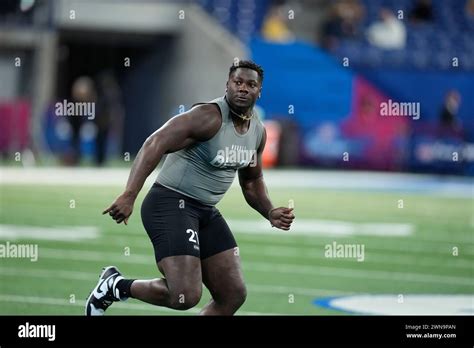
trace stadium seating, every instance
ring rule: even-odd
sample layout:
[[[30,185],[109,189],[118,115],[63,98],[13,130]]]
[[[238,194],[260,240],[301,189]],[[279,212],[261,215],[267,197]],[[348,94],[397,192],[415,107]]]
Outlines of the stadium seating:
[[[355,67],[372,67],[387,66],[399,68],[430,70],[445,70],[452,67],[452,57],[459,58],[459,68],[466,70],[474,70],[474,19],[467,18],[464,13],[465,1],[455,1],[433,0],[433,7],[434,20],[428,24],[412,24],[408,19],[414,0],[383,0],[379,1],[363,0],[366,10],[366,15],[362,24],[362,32],[377,19],[380,8],[387,7],[397,12],[402,9],[407,29],[407,44],[404,49],[395,51],[381,49],[370,45],[365,39],[353,40],[343,40],[334,53],[339,57],[350,57]],[[268,0],[259,1],[255,0],[199,0],[199,3],[225,27],[246,43],[258,33],[269,4]]]
[[[269,0],[198,0],[198,3],[211,14],[225,27],[246,43],[259,31],[269,4]]]
[[[371,46],[364,39],[354,40],[343,40],[334,53],[339,57],[350,57],[355,67],[373,67],[388,66],[396,68],[423,70],[446,70],[452,68],[452,57],[459,57],[459,68],[465,70],[474,70],[474,64],[474,19],[467,18],[464,13],[465,1],[453,1],[433,0],[433,21],[429,23],[412,24],[408,19],[414,0],[385,0],[377,1],[363,0],[366,10],[366,16],[362,24],[362,32],[377,19],[380,8],[387,7],[397,12],[402,9],[407,29],[407,44],[404,49],[395,51],[382,49]]]

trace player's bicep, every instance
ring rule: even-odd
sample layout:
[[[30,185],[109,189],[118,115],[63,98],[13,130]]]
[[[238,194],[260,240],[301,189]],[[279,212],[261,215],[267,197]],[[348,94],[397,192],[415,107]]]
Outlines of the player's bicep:
[[[188,114],[180,114],[167,121],[163,127],[159,131],[158,137],[162,143],[166,153],[178,151],[192,144],[196,141],[193,137],[192,126],[192,117]]]
[[[189,146],[198,141],[206,140],[213,133],[216,126],[215,117],[206,113],[203,114],[203,107],[200,108],[196,108],[184,113],[175,116],[169,120],[159,129],[150,136],[146,141],[153,143],[154,146],[165,153],[170,153],[178,151]]]
[[[169,120],[161,127],[148,137],[144,145],[153,148],[160,152],[167,153],[173,152],[192,144],[193,140],[191,137],[191,131],[188,125],[189,121],[186,114],[182,114],[175,116]]]

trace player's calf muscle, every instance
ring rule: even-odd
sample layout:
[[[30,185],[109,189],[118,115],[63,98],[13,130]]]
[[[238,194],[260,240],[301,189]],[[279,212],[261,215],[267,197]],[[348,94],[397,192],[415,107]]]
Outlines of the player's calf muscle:
[[[165,306],[169,306],[169,290],[166,283],[165,279],[155,279],[151,280],[137,280],[132,284],[131,289],[131,293],[132,297],[155,305]]]
[[[154,305],[163,306],[179,310],[185,310],[193,307],[200,301],[202,293],[202,288],[197,286],[184,286],[180,284],[175,285],[170,289],[165,279],[154,279],[152,280],[136,280],[132,285],[131,291],[132,297]]]

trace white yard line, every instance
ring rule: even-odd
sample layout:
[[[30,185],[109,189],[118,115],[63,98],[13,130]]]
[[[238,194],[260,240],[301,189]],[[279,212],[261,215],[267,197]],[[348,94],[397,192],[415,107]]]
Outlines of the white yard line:
[[[435,244],[447,244],[451,245],[468,244],[474,247],[474,232],[470,234],[466,233],[466,237],[446,238],[438,236],[422,236],[416,233],[416,225],[409,223],[363,223],[357,222],[300,218],[295,220],[290,231],[283,231],[271,227],[268,222],[263,219],[225,219],[235,235],[248,239],[264,240],[270,243],[301,244],[301,239],[293,239],[293,237],[318,237],[316,238],[306,238],[303,244],[321,244],[320,239],[325,238],[364,238],[373,245],[390,250],[396,250],[387,242],[388,238],[407,245],[408,250],[426,251],[426,245],[416,248],[410,248],[410,243],[419,242]],[[145,231],[139,220],[138,224],[133,222],[118,233],[113,237],[136,238],[143,238],[148,239]],[[403,252],[408,251],[403,246]],[[269,235],[277,238],[268,238]]]
[[[454,246],[460,246],[465,252],[467,244],[471,247],[466,254],[470,255],[474,255],[474,240],[470,238],[465,240],[454,239],[448,240],[433,240],[417,238],[413,236],[406,238],[396,240],[397,244],[394,246],[389,239],[366,239],[361,236],[360,236],[350,238],[349,242],[356,243],[362,238],[366,244],[378,249],[390,251],[397,251],[403,253],[409,252],[414,253],[432,251],[436,250],[436,252],[444,254]],[[240,236],[247,242],[256,241],[260,243],[277,244],[289,245],[287,244],[299,245],[303,244],[307,246],[320,246],[325,244],[319,239],[312,239],[308,238],[302,241],[293,239],[291,237],[291,232],[281,231],[287,235],[274,236],[276,238],[265,238],[264,236],[256,234],[249,234],[238,232],[234,234],[238,237]],[[123,233],[127,236],[140,238],[138,234],[129,234]],[[438,243],[440,245],[435,248],[432,245]],[[327,241],[329,237],[328,237],[323,240]],[[429,242],[431,245],[425,245]]]
[[[99,229],[92,226],[68,227],[43,227],[0,225],[0,245],[2,240],[47,240],[66,242],[79,242],[83,245],[102,245],[106,243],[110,246],[116,246],[123,250],[126,246],[133,250],[137,247],[142,252],[152,252],[152,248],[146,235],[130,235],[111,238],[106,241],[97,238]],[[246,254],[264,256],[305,259],[309,261],[316,260],[329,260],[324,256],[325,244],[321,243],[313,245],[272,245],[276,239],[271,239],[263,246],[254,246],[247,242],[245,246],[241,251]],[[365,251],[365,262],[392,265],[404,265],[411,266],[414,261],[407,257],[407,248],[390,248],[390,244],[384,246],[384,250],[393,251],[388,254],[377,250],[378,246],[371,241],[364,243]],[[452,247],[446,247],[443,252],[445,257],[441,258],[416,255],[416,265],[434,267],[445,266],[443,268],[472,269],[472,262],[452,256]],[[465,245],[461,246],[461,254],[471,255]],[[452,259],[446,262],[449,254]],[[424,246],[424,252],[430,249]],[[65,249],[71,248],[68,244]],[[415,257],[412,253],[411,258]],[[392,252],[396,251],[398,255]]]
[[[0,268],[0,275],[7,277],[18,277],[19,273],[23,277],[29,277],[45,279],[58,279],[68,280],[87,281],[92,282],[97,280],[99,272],[96,273],[71,271],[62,269],[41,269],[35,268],[31,269],[23,268],[15,268],[11,267],[5,268]],[[329,295],[333,296],[338,295],[344,295],[355,294],[358,292],[350,292],[338,290],[328,289],[308,288],[292,287],[276,285],[268,285],[245,283],[249,291],[253,292],[269,294],[290,294],[308,296]]]
[[[0,239],[7,240],[33,239],[38,240],[49,240],[72,241],[79,241],[87,239],[96,239],[99,235],[99,228],[94,226],[57,226],[53,227],[31,226],[12,225],[0,224]]]
[[[470,286],[474,286],[474,279],[467,277],[448,276],[420,273],[398,272],[390,272],[374,270],[365,270],[350,268],[327,267],[289,264],[279,264],[271,265],[267,263],[257,262],[248,262],[244,268],[252,271],[261,272],[266,272],[309,275],[333,277],[380,280],[387,281],[397,281],[417,283],[452,284]]]
[[[291,231],[284,231],[271,228],[266,220],[244,219],[227,219],[228,223],[237,236],[247,239],[265,240],[271,243],[296,243],[301,244],[300,240],[293,240],[285,237],[308,237],[331,238],[335,240],[339,238],[388,237],[395,237],[397,242],[408,244],[414,241],[433,243],[443,243],[451,245],[467,244],[474,246],[474,237],[450,239],[434,238],[421,238],[414,233],[414,226],[410,224],[380,223],[358,223],[347,221],[339,221],[312,219],[301,219],[295,221]],[[0,239],[11,240],[28,239],[70,241],[92,240],[100,237],[100,228],[96,226],[68,226],[64,225],[52,226],[39,226],[4,224],[0,224]],[[129,231],[124,230],[112,237],[117,238],[143,238],[144,242],[148,240],[145,232],[140,225],[140,233],[131,225]],[[368,239],[365,243],[385,247],[389,250],[394,250],[390,243],[386,243],[383,239]],[[321,244],[320,239],[307,239],[303,244]],[[426,250],[426,244],[417,250]],[[277,237],[269,240],[268,235]],[[408,250],[403,248],[404,252]]]
[[[399,281],[417,283],[427,283],[457,285],[474,286],[474,279],[468,277],[450,276],[409,272],[390,272],[375,270],[368,270],[357,268],[350,268],[301,265],[276,262],[271,264],[259,262],[247,262],[243,259],[243,265],[244,269],[256,272],[283,274],[295,274],[359,279],[370,279],[390,281]],[[68,250],[48,248],[39,248],[39,258],[68,260],[113,262],[114,263],[119,262],[150,265],[155,263],[153,254],[147,255],[132,253],[128,256],[118,253],[89,251],[69,249]]]
[[[81,300],[77,300],[73,303],[70,303],[68,298],[55,298],[35,296],[26,296],[7,294],[0,294],[0,302],[15,302],[25,304],[23,303],[57,306],[67,306],[84,307],[85,301]],[[165,312],[170,314],[177,313],[176,311],[165,307],[156,306],[137,303],[122,303],[118,302],[112,306],[127,310],[144,310],[152,312]],[[238,311],[236,315],[285,315],[278,313],[270,313],[247,311]],[[200,312],[202,308],[195,307],[186,311],[186,313],[196,314]]]
[[[296,236],[329,236],[334,237],[361,236],[398,237],[407,237],[413,235],[415,228],[414,224],[400,223],[383,223],[379,222],[363,223],[348,221],[323,220],[319,219],[296,219],[292,225],[291,231],[287,233]],[[276,235],[280,235],[283,231],[272,228],[266,220],[262,219],[258,220],[248,219],[226,219],[227,222],[232,230],[239,231],[238,233]]]
[[[419,256],[409,255],[412,259],[406,255],[394,255],[374,252],[370,250],[370,244],[365,244],[365,248],[364,263],[382,265],[402,265],[411,266],[415,264],[419,266],[434,267],[438,267],[446,265],[445,268],[466,269],[473,269],[473,262],[469,260],[460,259],[454,256],[450,256],[452,259],[448,265],[446,258],[442,259],[433,257]],[[299,259],[304,258],[311,262],[311,260],[321,260],[330,261],[334,259],[326,258],[324,254],[325,251],[324,244],[316,248],[303,250],[297,247],[290,247],[272,246],[258,247],[246,245],[245,248],[241,248],[241,253],[254,255],[295,258]],[[338,262],[341,260],[335,259],[334,262]],[[447,249],[446,255],[450,255]],[[354,258],[352,262],[357,262]],[[412,260],[416,257],[416,261]]]
[[[380,251],[378,247],[373,247],[372,243],[363,243],[365,246],[365,263],[371,264],[376,263],[379,265],[402,265],[411,266],[416,262],[416,266],[437,267],[442,267],[452,269],[472,269],[473,265],[472,261],[452,256],[452,249],[447,248],[443,251],[444,257],[428,256],[423,256],[411,253],[405,249],[401,250],[400,248],[392,249],[386,248],[390,253]],[[305,264],[313,264],[315,260],[331,260],[324,256],[324,252],[325,244],[321,243],[317,245],[290,245],[272,244],[275,240],[270,240],[263,246],[251,245],[251,242],[240,243],[240,252],[245,255],[265,256],[287,258],[304,259]],[[111,238],[108,240],[100,239],[81,241],[80,245],[85,246],[89,245],[94,247],[106,244],[109,246],[117,246],[117,250],[124,250],[125,247],[129,247],[134,254],[137,250],[141,253],[153,253],[153,249],[147,237],[143,235],[138,238],[129,238],[125,237],[115,238]],[[64,249],[70,248],[72,244],[69,243],[64,245]],[[463,246],[462,255],[467,253]],[[425,248],[424,252],[430,249]],[[335,260],[336,263],[341,260]]]

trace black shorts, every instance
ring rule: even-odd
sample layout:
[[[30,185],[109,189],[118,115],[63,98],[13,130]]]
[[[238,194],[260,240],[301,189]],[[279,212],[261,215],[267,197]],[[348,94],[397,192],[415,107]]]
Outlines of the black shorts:
[[[146,196],[141,207],[141,215],[143,224],[154,247],[156,262],[168,256],[185,255],[192,255],[204,259],[226,250],[235,248],[237,244],[227,224],[217,208],[205,205],[194,199],[155,183]]]

